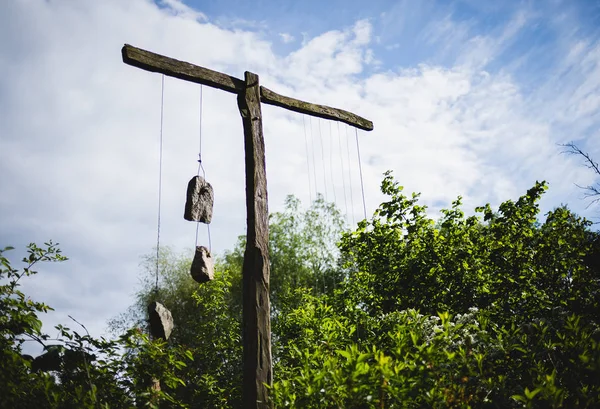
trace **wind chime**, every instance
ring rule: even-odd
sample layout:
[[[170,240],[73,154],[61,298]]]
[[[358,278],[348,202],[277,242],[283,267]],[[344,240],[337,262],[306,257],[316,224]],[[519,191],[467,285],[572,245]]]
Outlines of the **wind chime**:
[[[210,225],[213,213],[214,193],[212,186],[207,182],[202,160],[202,85],[200,91],[200,130],[199,143],[198,166],[197,174],[191,178],[187,187],[184,219],[197,223],[196,230],[195,253],[190,272],[193,279],[199,283],[204,283],[214,279],[214,262],[211,255],[210,230]],[[150,332],[153,338],[168,339],[174,327],[172,314],[164,305],[157,301],[153,301],[148,307]],[[158,289],[160,234],[160,217],[162,182],[162,165],[164,86],[164,74],[162,78],[161,102],[160,139],[159,170],[158,209],[157,238],[156,271],[155,291],[158,295]],[[198,246],[198,230],[200,222],[206,224],[208,232],[208,248],[204,246]],[[153,388],[160,388],[159,383],[155,380]],[[202,169],[202,176],[199,174]]]
[[[211,221],[214,201],[214,194],[212,186],[205,179],[205,177],[198,174],[191,179],[188,184],[186,201],[184,215],[184,219],[190,221],[207,224],[208,231],[210,232],[209,225]],[[214,277],[214,263],[210,253],[210,249],[204,246],[197,246],[197,232],[196,235],[196,248],[194,257],[191,268],[191,275],[193,279],[200,283],[211,281]],[[200,169],[202,167],[201,158],[198,159]]]
[[[213,213],[214,193],[212,186],[206,180],[206,176],[204,168],[202,164],[202,106],[202,84],[200,87],[200,108],[199,139],[198,167],[196,176],[192,177],[188,184],[184,214],[184,219],[190,221],[197,223],[196,228],[195,253],[190,272],[193,279],[199,283],[204,283],[214,279],[214,262],[211,255],[210,230],[210,225]],[[198,233],[199,223],[203,223],[207,225],[208,240],[209,247],[202,246],[198,246]],[[202,169],[202,176],[199,175]]]

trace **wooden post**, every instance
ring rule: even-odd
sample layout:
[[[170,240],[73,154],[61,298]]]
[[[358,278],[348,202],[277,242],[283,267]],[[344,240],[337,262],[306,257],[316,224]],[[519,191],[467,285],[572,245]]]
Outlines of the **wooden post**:
[[[243,266],[243,376],[244,380],[243,391],[244,407],[256,409],[269,408],[267,386],[272,384],[271,344],[269,287],[270,279],[270,270],[268,248],[268,206],[264,141],[262,127],[259,80],[258,75],[246,71],[245,76],[245,90],[238,95],[238,105],[242,118],[244,133],[246,176],[247,238]]]
[[[243,265],[243,407],[247,409],[265,409],[271,407],[268,397],[268,385],[272,385],[272,374],[269,289],[270,271],[268,244],[268,209],[265,150],[262,128],[261,102],[317,117],[339,121],[370,132],[373,128],[372,122],[353,113],[336,108],[310,103],[278,94],[260,85],[258,75],[246,71],[244,81],[234,77],[202,67],[160,55],[125,44],[122,50],[122,58],[125,63],[145,70],[220,89],[237,95],[239,109],[242,119],[244,132],[246,188],[247,226],[247,240]]]

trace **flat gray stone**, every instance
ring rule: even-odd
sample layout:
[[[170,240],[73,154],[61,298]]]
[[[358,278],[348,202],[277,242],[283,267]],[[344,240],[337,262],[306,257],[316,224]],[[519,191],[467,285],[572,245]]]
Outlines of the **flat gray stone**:
[[[167,341],[174,327],[172,315],[168,309],[158,302],[152,302],[148,307],[150,329],[151,335],[155,338],[161,338]]]
[[[184,217],[185,220],[200,222],[210,224],[212,218],[214,198],[214,194],[212,186],[201,176],[195,176],[189,181],[187,191],[187,197],[185,206]]]
[[[214,262],[209,251],[206,247],[202,246],[197,246],[195,254],[191,268],[191,272],[192,278],[196,281],[200,283],[204,283],[210,281],[214,279]]]

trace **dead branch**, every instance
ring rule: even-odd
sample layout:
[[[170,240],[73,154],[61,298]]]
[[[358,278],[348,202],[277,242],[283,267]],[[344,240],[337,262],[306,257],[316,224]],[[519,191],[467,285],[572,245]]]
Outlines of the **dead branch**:
[[[581,150],[579,147],[572,142],[565,144],[561,144],[559,145],[566,149],[561,153],[580,156],[584,159],[584,165],[595,173],[600,178],[600,167],[598,162],[594,161],[590,154]],[[576,184],[576,186],[584,191],[584,197],[592,199],[587,207],[599,202],[600,202],[600,182],[598,182],[594,185],[590,185],[584,186]]]

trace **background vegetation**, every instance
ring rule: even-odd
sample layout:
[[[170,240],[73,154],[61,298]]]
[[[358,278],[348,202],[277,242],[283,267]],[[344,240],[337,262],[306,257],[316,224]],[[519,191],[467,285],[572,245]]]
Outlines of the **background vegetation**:
[[[516,201],[507,200],[494,210],[488,205],[476,208],[474,214],[466,217],[459,198],[435,220],[428,216],[417,195],[406,196],[391,174],[386,174],[380,187],[387,198],[370,220],[362,220],[354,231],[348,231],[338,210],[320,197],[305,211],[295,197],[287,198],[285,211],[270,215],[271,282],[274,378],[271,394],[275,407],[308,408],[413,408],[430,407],[497,408],[600,407],[600,236],[587,221],[561,206],[541,217],[538,203],[547,187],[539,182]],[[75,330],[59,326],[60,338],[52,339],[41,331],[40,314],[51,308],[19,292],[20,278],[36,274],[36,263],[66,261],[53,242],[41,247],[31,244],[22,268],[13,268],[7,248],[0,252],[0,353],[4,370],[0,372],[0,408],[123,408],[140,407],[241,408],[241,274],[244,240],[241,236],[235,248],[218,259],[215,280],[199,286],[188,276],[191,261],[166,248],[160,251],[160,291],[153,290],[155,259],[150,255],[142,262],[144,279],[133,306],[110,323],[118,338],[111,340],[91,338],[79,322]],[[145,307],[156,299],[172,311],[176,326],[169,343],[148,340]],[[41,342],[45,352],[35,359],[22,353],[23,342]],[[161,379],[161,391],[151,389],[153,377]]]

